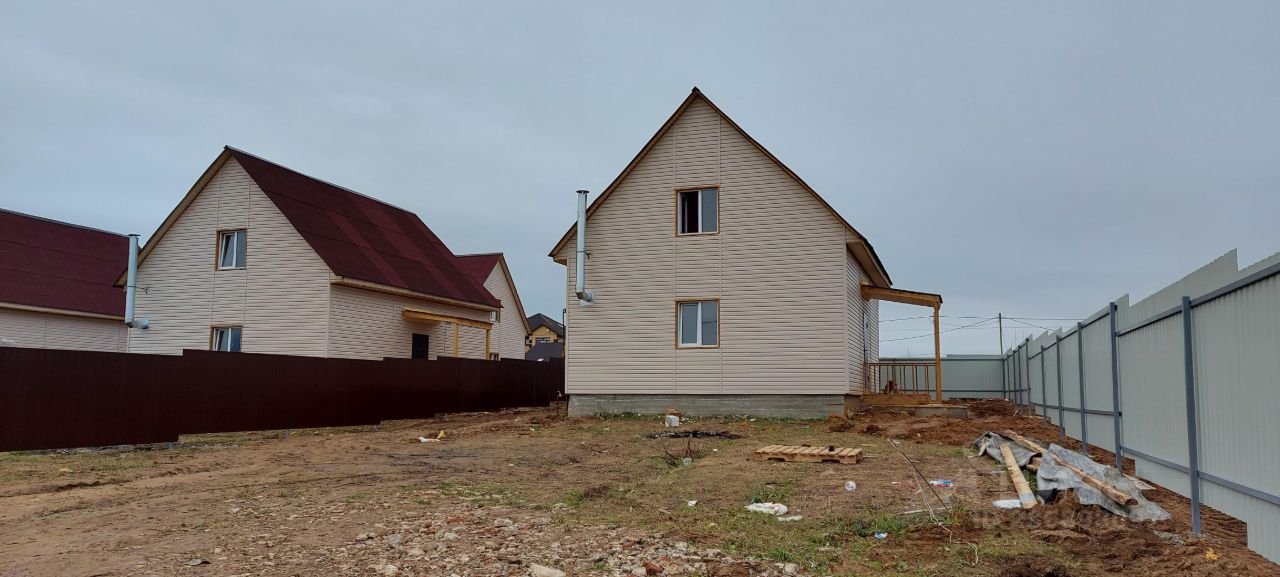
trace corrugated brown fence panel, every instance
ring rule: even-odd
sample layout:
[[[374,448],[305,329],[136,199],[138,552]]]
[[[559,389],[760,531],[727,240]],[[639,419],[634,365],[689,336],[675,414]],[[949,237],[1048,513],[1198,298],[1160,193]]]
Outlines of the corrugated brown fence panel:
[[[563,396],[564,361],[537,362],[512,359],[500,361],[448,358],[433,360],[386,359],[377,361],[185,350],[182,356],[145,355],[0,347],[0,451],[175,441],[182,434],[377,424],[381,420],[432,417],[435,413],[485,411],[514,407],[543,406]]]
[[[0,451],[64,448],[177,441],[178,425],[166,407],[180,369],[180,359],[166,356],[0,347]]]

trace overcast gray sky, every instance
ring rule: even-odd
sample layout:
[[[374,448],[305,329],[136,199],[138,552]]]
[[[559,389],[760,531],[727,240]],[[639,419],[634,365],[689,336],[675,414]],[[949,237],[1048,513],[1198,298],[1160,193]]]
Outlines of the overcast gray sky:
[[[213,2],[6,2],[0,6],[0,207],[114,231],[150,234],[226,143],[415,211],[456,252],[505,251],[527,310],[560,316],[565,272],[545,255],[573,219],[575,188],[603,189],[695,85],[800,175],[873,242],[898,287],[943,293],[946,329],[1003,312],[1048,327],[1068,322],[1036,319],[1082,317],[1127,291],[1137,300],[1236,246],[1245,265],[1280,248],[1280,2],[994,2],[618,3],[518,2],[355,3],[223,1]],[[944,334],[946,353],[997,352],[997,331],[978,327]],[[884,340],[928,334],[928,322],[919,320],[882,323]],[[884,342],[884,354],[929,354],[930,337]],[[920,316],[924,309],[884,305],[882,319]],[[1007,343],[1039,330],[1009,321]]]

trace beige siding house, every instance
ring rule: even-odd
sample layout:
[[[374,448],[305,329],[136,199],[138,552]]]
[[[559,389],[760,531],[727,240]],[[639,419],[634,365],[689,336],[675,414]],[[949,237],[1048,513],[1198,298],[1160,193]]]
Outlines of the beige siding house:
[[[495,296],[484,284],[462,269],[461,261],[412,213],[303,174],[229,147],[220,154],[140,251],[135,316],[149,320],[150,328],[129,330],[129,352],[176,354],[187,348],[296,355],[359,358],[458,356],[477,359],[504,352],[511,323],[503,323],[503,311],[523,319],[513,283]]]
[[[112,284],[127,263],[128,240],[125,236],[19,213],[0,210],[0,346],[120,352],[125,350],[125,328],[123,322],[124,294]]]
[[[878,348],[878,301],[863,298],[862,286],[890,287],[890,279],[870,244],[804,182],[734,123],[696,88],[587,211],[585,280],[595,299],[587,305],[575,297],[576,235],[572,227],[550,253],[554,260],[567,266],[567,390],[572,414],[625,411],[654,412],[673,407],[686,412],[816,416],[842,412],[846,394],[860,392],[862,362],[876,359]]]

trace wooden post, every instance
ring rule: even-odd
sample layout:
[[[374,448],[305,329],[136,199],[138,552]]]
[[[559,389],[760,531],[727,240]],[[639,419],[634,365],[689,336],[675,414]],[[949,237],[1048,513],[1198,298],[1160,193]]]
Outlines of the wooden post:
[[[491,343],[491,329],[485,328],[485,358],[487,361],[490,357]]]
[[[1008,443],[1001,443],[999,448],[1008,473],[1013,484],[1018,494],[1021,509],[1030,509],[1035,507],[1037,501],[1019,467]]]
[[[934,305],[933,323],[934,327],[935,361],[935,380],[936,400],[941,403],[943,398],[942,391],[942,377],[940,347],[940,328],[939,313],[940,305]]]
[[[456,320],[453,322],[454,336],[454,340],[453,355],[455,358],[459,356],[459,324]]]

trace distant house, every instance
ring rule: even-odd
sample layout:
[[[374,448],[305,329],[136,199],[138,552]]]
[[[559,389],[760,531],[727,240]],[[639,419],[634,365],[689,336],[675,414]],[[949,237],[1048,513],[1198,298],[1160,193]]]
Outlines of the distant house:
[[[558,342],[545,342],[536,344],[526,352],[524,357],[526,360],[541,361],[546,361],[564,357],[564,341]]]
[[[112,284],[127,266],[128,240],[126,236],[0,209],[0,346],[108,351],[125,351],[124,292]]]
[[[524,345],[531,331],[512,276],[502,253],[488,253],[457,256],[460,268],[483,286],[502,303],[504,308],[497,311],[493,331],[493,343],[490,357],[494,359],[503,358],[523,359]]]
[[[817,417],[843,412],[846,395],[861,393],[864,364],[878,359],[878,301],[895,288],[871,244],[814,190],[695,88],[632,160],[586,210],[585,288],[595,292],[591,303],[578,299],[576,229],[571,226],[549,253],[556,262],[566,265],[567,324],[575,330],[566,344],[566,384],[571,414],[629,411],[656,412],[673,407],[689,413],[725,413]],[[850,174],[844,183],[857,190],[857,175]]]
[[[522,313],[510,277],[499,283],[489,257],[469,268],[413,213],[229,147],[217,157],[140,250],[135,316],[150,320],[150,328],[129,330],[129,352],[178,354],[183,348],[370,359],[389,357],[434,358],[438,356],[485,358],[516,355],[523,331]],[[490,279],[502,296],[495,296],[486,286]],[[519,321],[504,322],[503,311]]]
[[[531,328],[530,337],[527,344],[530,348],[535,347],[539,344],[557,343],[564,340],[565,336],[565,332],[564,325],[548,316],[542,313],[538,313],[528,318],[528,323]]]

